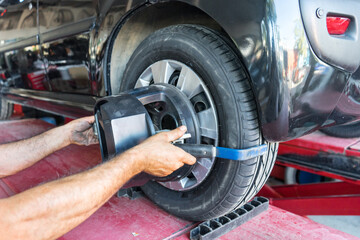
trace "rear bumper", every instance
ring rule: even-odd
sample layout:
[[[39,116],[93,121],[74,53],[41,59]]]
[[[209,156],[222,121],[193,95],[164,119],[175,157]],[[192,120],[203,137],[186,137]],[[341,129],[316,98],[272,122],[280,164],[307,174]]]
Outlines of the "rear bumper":
[[[304,25],[308,39],[316,55],[323,61],[336,67],[352,73],[356,71],[360,64],[360,28],[359,24],[360,12],[360,2],[356,0],[316,0],[300,0],[300,8]],[[350,19],[350,23],[345,33],[341,35],[331,35],[328,33],[326,20],[327,16],[332,16],[345,17]]]

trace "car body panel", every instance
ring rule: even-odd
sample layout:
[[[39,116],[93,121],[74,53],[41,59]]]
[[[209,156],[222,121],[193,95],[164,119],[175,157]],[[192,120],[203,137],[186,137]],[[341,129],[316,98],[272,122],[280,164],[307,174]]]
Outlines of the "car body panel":
[[[326,62],[346,71],[353,73],[357,70],[360,64],[360,27],[358,23],[358,19],[360,16],[360,2],[356,0],[348,0],[344,1],[332,0],[300,0],[300,6],[304,24],[308,37],[314,51],[319,58]],[[348,18],[350,22],[345,33],[341,35],[329,35],[327,27],[327,17],[344,17]]]
[[[237,47],[252,79],[253,89],[257,98],[261,123],[264,137],[269,141],[286,141],[314,131],[322,126],[335,107],[348,79],[349,74],[333,67],[319,60],[310,47],[303,25],[298,2],[294,1],[277,0],[264,2],[259,0],[251,1],[210,1],[185,1],[197,6],[206,12],[224,27],[227,33],[231,36]],[[234,16],[239,19],[234,22]],[[220,7],[223,11],[217,11]]]
[[[349,79],[355,79],[350,73],[330,65],[319,59],[311,47],[304,26],[298,1],[274,0],[265,1],[197,0],[181,0],[180,2],[201,10],[220,25],[233,42],[249,73],[258,106],[261,126],[264,138],[270,142],[285,141],[298,137],[316,130],[323,126],[345,122],[342,118],[333,113],[339,101],[350,94],[345,90],[350,83]],[[51,103],[62,108],[61,114],[68,112],[67,116],[77,117],[82,114],[75,114],[77,108],[82,109],[83,114],[90,113],[89,108],[94,99],[111,93],[109,61],[108,55],[114,43],[114,39],[121,28],[131,18],[142,13],[142,10],[154,6],[165,6],[177,1],[129,1],[125,0],[111,1],[95,1],[82,1],[86,10],[91,4],[94,12],[77,22],[71,22],[59,29],[55,28],[51,33],[46,33],[45,28],[40,26],[40,38],[43,48],[43,56],[41,60],[45,62],[47,67],[47,76],[45,82],[55,91],[54,95],[42,93],[37,95],[37,101],[42,101],[43,105],[37,103],[37,107],[51,111]],[[49,64],[49,45],[61,43],[72,42],[77,46],[81,45],[81,56],[73,63],[63,66],[63,74],[57,72],[58,83],[54,83],[50,70],[53,65],[58,68],[59,64]],[[28,98],[33,100],[33,92],[29,91],[3,87],[1,91],[10,99],[16,102],[16,97],[22,96],[22,103],[26,104]],[[69,86],[67,80],[75,81],[77,77],[88,80],[89,85],[85,87]],[[348,119],[354,120],[358,118],[354,109]],[[84,39],[88,41],[88,45],[81,43]],[[42,4],[40,8],[46,10],[46,5]],[[86,79],[84,69],[88,72]],[[77,104],[69,104],[72,100]],[[29,106],[35,104],[28,101]],[[61,99],[66,99],[62,104]],[[74,68],[73,73],[69,69]],[[56,4],[63,2],[59,0]]]
[[[39,0],[39,20],[40,38],[43,56],[43,60],[46,64],[47,68],[47,78],[53,92],[85,94],[92,95],[91,84],[89,73],[91,72],[89,64],[89,53],[90,33],[96,19],[96,14],[95,10],[92,6],[92,1],[54,1],[49,2],[47,1]]]

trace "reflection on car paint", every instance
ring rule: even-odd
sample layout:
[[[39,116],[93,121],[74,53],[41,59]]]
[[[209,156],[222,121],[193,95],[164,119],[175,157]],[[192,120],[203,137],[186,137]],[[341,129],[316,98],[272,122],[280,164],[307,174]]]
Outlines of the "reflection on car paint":
[[[116,62],[120,59],[128,59],[131,55],[129,41],[136,45],[139,32],[146,32],[147,28],[136,28],[136,17],[143,15],[151,17],[153,13],[159,14],[171,11],[175,18],[164,22],[164,24],[187,22],[192,15],[186,13],[197,10],[197,14],[210,18],[218,24],[234,43],[250,75],[258,106],[263,135],[268,141],[285,141],[316,130],[322,126],[356,120],[360,118],[359,113],[358,88],[359,70],[352,75],[331,66],[320,60],[313,52],[304,29],[298,1],[271,0],[266,2],[258,0],[248,1],[192,0],[171,1],[162,3],[147,4],[145,0],[89,1],[51,1],[39,0],[39,9],[36,8],[36,1],[30,1],[5,7],[6,11],[0,18],[0,50],[6,46],[24,41],[23,45],[1,52],[3,60],[0,76],[6,76],[6,85],[16,87],[11,91],[15,92],[22,88],[52,91],[53,101],[69,96],[61,93],[75,93],[79,95],[72,97],[78,101],[75,105],[82,103],[85,95],[89,96],[87,104],[93,101],[93,96],[103,96],[111,92],[115,94],[127,61]],[[128,42],[124,41],[124,46],[115,45],[116,30],[128,28],[123,39],[128,38]],[[160,28],[163,23],[150,18],[146,26],[155,29]],[[59,111],[75,112],[70,106],[63,105]],[[39,26],[36,26],[36,9],[39,13]],[[115,51],[113,45],[120,49],[115,55],[108,51]]]

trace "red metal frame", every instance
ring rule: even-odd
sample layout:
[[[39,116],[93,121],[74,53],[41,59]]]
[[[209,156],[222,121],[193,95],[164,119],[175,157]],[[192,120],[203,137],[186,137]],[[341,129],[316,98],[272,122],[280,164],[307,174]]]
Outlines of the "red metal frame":
[[[276,164],[287,167],[290,167],[295,168],[299,170],[304,171],[315,174],[330,178],[336,179],[353,184],[360,185],[360,180],[356,179],[347,178],[340,175],[324,171],[297,164],[290,163],[279,161],[277,161]]]
[[[278,160],[273,176],[280,179],[279,173],[283,167],[291,167],[300,170],[330,178],[341,180],[341,182],[329,182],[309,184],[302,184],[274,186],[265,185],[261,190],[258,195],[264,196],[270,198],[270,203],[275,206],[300,215],[360,215],[360,179],[353,179],[329,172],[313,168],[296,163],[297,164]],[[315,133],[310,135],[294,140],[280,144],[279,151],[279,155],[288,154],[296,154],[308,156],[315,156],[320,153],[337,153],[345,156],[360,157],[360,139],[341,139],[327,136],[320,133]]]
[[[270,198],[270,203],[275,206],[281,208],[299,215],[360,215],[360,187],[357,185],[344,182],[328,182],[324,183],[309,184],[297,185],[284,185],[271,187],[266,184],[259,194]]]
[[[328,153],[335,153],[342,154],[346,156],[351,156],[360,157],[360,138],[355,138],[345,139],[328,136],[319,132],[315,132],[315,133],[293,140],[286,142],[280,144],[279,148],[278,155],[293,154],[297,154],[307,156],[316,156],[319,152]]]

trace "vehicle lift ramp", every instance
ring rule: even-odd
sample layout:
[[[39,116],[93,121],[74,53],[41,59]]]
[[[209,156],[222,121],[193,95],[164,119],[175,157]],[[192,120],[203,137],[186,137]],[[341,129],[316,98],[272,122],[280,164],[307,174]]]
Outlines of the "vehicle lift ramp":
[[[311,215],[355,215],[360,216],[360,138],[345,139],[328,136],[320,132],[315,133],[290,141],[280,144],[277,161],[272,174],[276,178],[282,177],[278,175],[284,175],[283,167],[291,167],[295,169],[337,180],[315,183],[273,186],[265,185],[258,194],[270,198],[270,201],[273,205],[302,216]]]
[[[110,240],[117,239],[190,239],[190,230],[195,228],[199,223],[191,222],[177,218],[160,209],[145,197],[141,197],[133,200],[125,197],[114,196],[88,219],[77,227],[60,238],[61,240],[102,239]],[[316,223],[311,220],[271,205],[269,209],[233,230],[222,236],[218,239],[359,239],[353,236],[320,224]],[[14,175],[0,179],[0,198],[6,198],[42,183],[50,181],[88,169],[95,166],[101,162],[100,150],[98,146],[83,146],[71,145],[47,157],[33,166]],[[0,122],[0,143],[5,143],[31,137],[50,129],[54,126],[41,120],[26,119]]]

